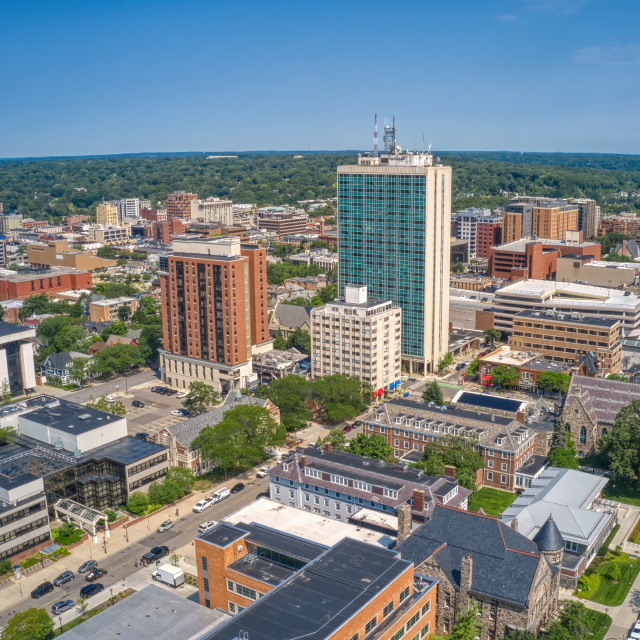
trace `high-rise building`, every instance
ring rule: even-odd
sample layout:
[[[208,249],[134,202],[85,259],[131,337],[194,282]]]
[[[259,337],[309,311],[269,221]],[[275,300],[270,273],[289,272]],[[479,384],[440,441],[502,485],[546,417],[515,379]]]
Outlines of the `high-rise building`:
[[[118,222],[121,221],[125,217],[131,217],[135,218],[139,217],[140,203],[141,202],[139,198],[126,198],[118,200],[108,201],[102,204],[112,205],[116,206],[117,210]],[[142,202],[148,202],[147,200]]]
[[[491,217],[491,213],[490,209],[478,208],[468,208],[451,215],[451,224],[453,236],[459,239],[467,240],[469,245],[469,257],[474,258],[478,256],[478,240],[477,227],[480,222]]]
[[[99,204],[96,210],[96,222],[100,225],[118,225],[118,208],[115,204],[108,203]]]
[[[220,222],[226,225],[233,225],[233,203],[229,200],[222,200],[218,198],[210,197],[204,200],[195,199],[190,201],[190,208],[191,214],[190,216],[192,220],[201,220],[204,222]]]
[[[175,218],[179,218],[188,220],[191,219],[191,200],[197,200],[197,194],[193,193],[188,193],[184,191],[176,191],[168,195],[163,207],[167,212],[167,219]]]
[[[229,391],[244,387],[248,377],[252,374],[251,358],[253,346],[268,342],[268,322],[266,265],[266,249],[254,244],[242,244],[238,238],[226,237],[196,239],[176,238],[173,242],[174,253],[160,256],[160,266],[164,336],[164,350],[160,351],[160,361],[163,381],[172,387],[187,388],[192,381],[202,381],[212,385],[220,392]]]
[[[376,388],[383,387],[400,379],[401,371],[401,310],[390,301],[368,298],[366,286],[355,286],[347,285],[344,299],[340,299],[311,311],[312,330],[311,355],[313,377],[343,373],[371,383]]]
[[[431,154],[404,152],[393,142],[381,156],[359,156],[357,165],[338,167],[338,221],[339,289],[344,293],[347,284],[366,285],[372,297],[392,301],[402,309],[402,364],[408,373],[432,373],[448,350],[451,202],[451,167],[433,164]]]
[[[490,247],[500,245],[502,238],[502,216],[492,216],[478,221],[477,230],[477,246],[476,257],[485,259],[488,255]]]
[[[533,212],[533,235],[540,238],[560,240],[566,240],[566,231],[578,230],[578,206],[573,204],[568,204],[566,200],[561,200],[555,201],[551,200],[534,205]]]
[[[582,198],[580,199],[568,199],[568,204],[573,204],[578,206],[578,225],[577,229],[583,231],[583,236],[586,241],[597,236],[596,211],[596,200]]]
[[[532,235],[533,204],[529,202],[522,202],[512,201],[506,204],[502,219],[502,243],[512,242]]]

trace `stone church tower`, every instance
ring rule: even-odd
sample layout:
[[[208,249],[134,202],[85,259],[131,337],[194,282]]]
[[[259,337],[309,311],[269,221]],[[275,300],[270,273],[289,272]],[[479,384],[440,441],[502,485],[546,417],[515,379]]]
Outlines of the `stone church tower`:
[[[564,540],[560,532],[551,515],[533,539],[541,552],[548,560],[553,565],[561,569],[564,552]]]

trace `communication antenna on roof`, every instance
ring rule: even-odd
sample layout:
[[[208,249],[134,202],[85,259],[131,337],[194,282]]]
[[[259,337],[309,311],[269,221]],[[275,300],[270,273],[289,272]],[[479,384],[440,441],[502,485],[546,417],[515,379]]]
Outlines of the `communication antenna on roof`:
[[[395,116],[393,116],[393,125],[391,126],[385,125],[383,139],[386,153],[395,153],[396,140],[395,135]]]
[[[374,156],[378,156],[378,137],[377,118],[377,114],[375,114],[374,123]]]

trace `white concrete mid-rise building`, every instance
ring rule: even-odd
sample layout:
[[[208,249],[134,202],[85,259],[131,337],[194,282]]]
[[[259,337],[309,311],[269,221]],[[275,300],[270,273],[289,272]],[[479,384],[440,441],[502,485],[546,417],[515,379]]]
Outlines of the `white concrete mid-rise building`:
[[[191,220],[202,220],[205,222],[218,222],[227,225],[233,225],[233,203],[229,200],[222,200],[218,198],[211,197],[201,200],[191,200],[190,204],[191,208]]]
[[[390,300],[368,298],[366,286],[346,285],[345,297],[311,311],[312,332],[311,351],[313,377],[342,373],[369,382],[376,388],[384,387],[400,379],[401,367],[401,344],[402,310]]]

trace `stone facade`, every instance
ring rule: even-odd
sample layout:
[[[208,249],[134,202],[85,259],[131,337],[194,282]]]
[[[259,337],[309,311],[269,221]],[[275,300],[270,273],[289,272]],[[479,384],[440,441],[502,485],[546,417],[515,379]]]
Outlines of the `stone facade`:
[[[580,398],[574,397],[566,403],[561,416],[570,431],[577,455],[580,457],[590,456],[596,454],[597,444],[602,433],[602,428],[597,421],[593,421],[587,412]]]

